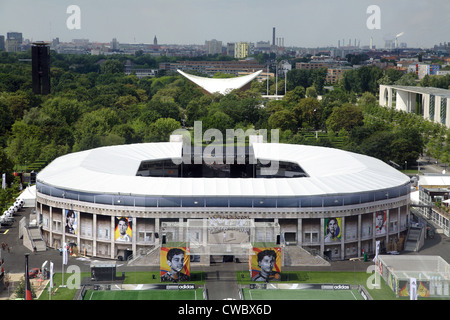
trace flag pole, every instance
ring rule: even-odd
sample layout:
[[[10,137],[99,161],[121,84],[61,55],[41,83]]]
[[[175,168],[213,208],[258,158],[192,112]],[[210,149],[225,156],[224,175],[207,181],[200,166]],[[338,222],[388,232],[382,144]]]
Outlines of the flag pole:
[[[28,271],[28,259],[29,253],[26,253],[25,256],[25,285],[24,296],[24,300],[32,300],[31,290],[29,278]]]
[[[50,271],[49,292],[49,300],[51,300],[51,295],[53,287],[53,263],[54,262],[50,261]]]
[[[64,280],[64,265],[68,264],[67,263],[67,253],[68,255],[67,248],[67,244],[65,243],[63,244],[62,265],[62,285],[61,283],[60,287],[65,287]]]

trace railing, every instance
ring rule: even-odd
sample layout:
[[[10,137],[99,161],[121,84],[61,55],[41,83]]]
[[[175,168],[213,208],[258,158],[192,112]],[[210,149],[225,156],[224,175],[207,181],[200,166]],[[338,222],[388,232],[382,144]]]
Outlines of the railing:
[[[399,198],[408,195],[410,191],[410,183],[404,185],[384,190],[378,190],[353,194],[329,195],[305,196],[277,197],[239,197],[235,196],[213,197],[154,197],[142,195],[100,194],[93,194],[82,192],[67,190],[46,185],[39,182],[37,184],[37,192],[49,196],[64,199],[104,205],[116,205],[132,207],[145,207],[168,208],[172,207],[197,208],[221,207],[228,208],[236,207],[259,208],[318,208],[335,207],[355,205]]]

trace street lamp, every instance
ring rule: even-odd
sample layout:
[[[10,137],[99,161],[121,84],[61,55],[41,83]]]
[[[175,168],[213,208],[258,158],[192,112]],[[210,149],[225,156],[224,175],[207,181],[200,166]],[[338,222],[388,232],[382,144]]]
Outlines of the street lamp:
[[[407,161],[405,159],[405,172],[407,169]]]

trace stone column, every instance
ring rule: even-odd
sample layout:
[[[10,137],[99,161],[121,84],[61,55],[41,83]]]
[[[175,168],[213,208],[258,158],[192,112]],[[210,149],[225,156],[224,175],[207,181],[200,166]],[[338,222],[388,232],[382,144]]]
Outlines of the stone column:
[[[111,216],[111,241],[110,243],[111,247],[110,258],[113,259],[115,258],[115,223],[115,216]]]
[[[320,238],[320,255],[322,255],[324,251],[324,243],[325,239],[324,230],[325,223],[324,222],[324,218],[321,218],[320,221],[319,240]]]
[[[53,247],[53,241],[54,243],[53,234],[53,217],[52,208],[53,207],[49,206],[49,246],[52,247]]]
[[[155,235],[158,234],[158,237],[155,237],[154,242],[155,242],[155,246],[159,246],[161,242],[161,240],[160,240],[162,236],[160,233],[160,220],[159,218],[155,218],[154,221],[154,233]]]
[[[341,259],[344,259],[345,257],[345,217],[342,217],[341,220]]]
[[[131,217],[132,223],[132,251],[134,256],[136,256],[137,252],[136,250],[137,234],[137,219],[138,218],[134,217],[132,219]]]
[[[93,227],[92,234],[93,241],[92,244],[92,256],[97,256],[97,215],[98,214],[94,213],[92,215],[92,229]]]
[[[358,239],[358,249],[357,247],[358,252],[358,256],[361,256],[362,254],[361,244],[362,230],[361,228],[362,224],[362,216],[360,213],[358,216],[357,237]]]

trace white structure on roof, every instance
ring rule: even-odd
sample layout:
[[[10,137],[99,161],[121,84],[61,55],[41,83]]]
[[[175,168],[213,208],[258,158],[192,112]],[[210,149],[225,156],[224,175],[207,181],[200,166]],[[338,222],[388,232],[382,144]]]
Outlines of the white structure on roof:
[[[188,196],[263,197],[338,196],[363,192],[370,192],[402,186],[409,182],[408,177],[380,160],[359,154],[330,148],[323,148],[312,146],[269,143],[253,143],[254,158],[279,162],[286,161],[299,164],[309,177],[297,178],[258,179],[212,178],[143,177],[136,175],[140,166],[143,161],[163,159],[182,160],[182,142],[164,142],[162,143],[149,143],[103,147],[66,155],[58,158],[40,172],[37,178],[38,183],[74,191],[116,195],[123,194],[142,196],[167,196],[184,197]]]
[[[176,71],[208,92],[212,94],[217,92],[221,94],[226,94],[236,89],[240,89],[258,77],[262,70],[256,72],[249,75],[231,78],[209,78],[192,75],[179,70]]]
[[[89,255],[114,259],[130,250],[135,254],[161,245],[161,234],[167,235],[167,241],[179,241],[180,231],[178,225],[194,220],[208,226],[208,219],[242,219],[279,225],[279,234],[264,228],[254,227],[254,242],[275,242],[278,235],[282,245],[305,247],[334,259],[343,259],[361,256],[362,252],[373,253],[378,240],[388,246],[405,234],[408,227],[410,196],[410,178],[379,160],[367,156],[336,149],[312,146],[268,143],[253,143],[248,150],[260,163],[247,165],[242,173],[255,172],[249,176],[242,175],[205,177],[205,170],[229,173],[241,166],[227,168],[209,164],[199,164],[202,174],[196,177],[188,176],[188,165],[180,163],[183,158],[183,143],[175,140],[173,142],[147,143],[104,147],[65,155],[56,159],[36,175],[36,211],[42,218],[42,230],[48,246],[57,247],[66,242],[76,243],[79,250]],[[115,238],[115,224],[119,217],[126,217],[130,223],[130,243],[124,243]],[[275,177],[261,175],[261,163],[279,164],[280,169]],[[211,239],[200,230],[191,229],[187,238],[207,244]],[[64,229],[69,210],[75,212],[77,231],[72,233]],[[327,225],[330,220],[336,221],[338,233],[331,237]]]

